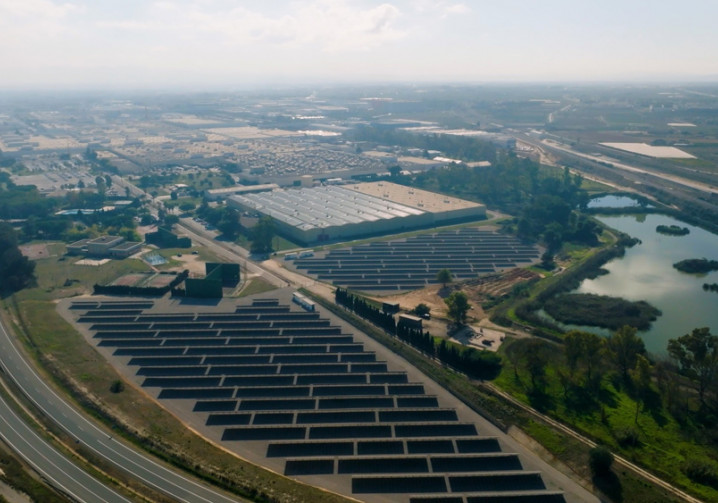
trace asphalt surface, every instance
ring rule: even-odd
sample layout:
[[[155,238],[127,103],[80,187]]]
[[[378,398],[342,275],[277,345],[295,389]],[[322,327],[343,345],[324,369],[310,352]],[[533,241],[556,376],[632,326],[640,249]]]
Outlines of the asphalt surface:
[[[230,497],[216,490],[198,483],[150,458],[145,454],[111,437],[67,403],[50,388],[21,355],[4,326],[0,325],[0,365],[5,374],[10,377],[30,400],[49,418],[53,419],[63,430],[95,455],[148,486],[180,502],[197,503],[234,503],[245,500]],[[10,445],[15,446],[35,461],[44,459],[43,468],[37,470],[63,492],[79,491],[83,488],[88,491],[72,497],[81,502],[123,502],[128,501],[107,488],[100,490],[101,484],[64,457],[41,439],[27,426],[20,426],[25,423],[3,403],[0,407],[0,433]],[[62,462],[57,457],[65,458]],[[75,477],[76,482],[69,482]]]
[[[87,473],[35,432],[9,405],[4,399],[0,398],[0,437],[37,472],[51,485],[59,491],[74,500],[83,503],[105,502],[112,503],[126,503],[130,501]]]

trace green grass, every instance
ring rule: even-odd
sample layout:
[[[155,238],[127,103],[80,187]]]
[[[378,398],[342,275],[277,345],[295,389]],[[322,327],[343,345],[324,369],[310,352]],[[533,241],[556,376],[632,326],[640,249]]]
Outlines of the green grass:
[[[620,385],[620,379],[604,378],[600,400],[587,394],[574,396],[569,400],[564,400],[562,388],[551,364],[547,368],[547,387],[539,397],[531,393],[530,376],[519,368],[519,380],[516,379],[512,365],[506,365],[494,383],[521,401],[571,426],[597,442],[606,445],[626,458],[648,469],[660,477],[708,501],[718,501],[718,490],[691,482],[679,469],[687,459],[705,456],[706,446],[698,444],[685,430],[691,426],[680,424],[660,406],[640,411],[637,422],[635,421],[636,403]],[[635,447],[621,447],[616,437],[619,431],[635,428],[639,436],[639,445]],[[560,453],[562,446],[549,438],[539,439],[551,452]],[[628,499],[625,501],[645,501],[641,499]],[[506,344],[501,351],[506,350]]]
[[[246,497],[259,501],[275,498],[279,501],[314,501],[324,503],[348,501],[341,496],[296,482],[247,462],[211,444],[185,427],[177,418],[167,412],[134,386],[127,386],[120,394],[109,391],[113,382],[121,378],[99,353],[68,323],[56,313],[53,302],[38,300],[24,300],[19,306],[25,331],[30,334],[30,344],[41,363],[61,385],[89,412],[101,419],[119,435],[124,435],[145,449],[174,464]],[[96,460],[98,468],[111,473],[113,469]],[[122,478],[122,473],[112,473],[115,477]]]
[[[260,277],[255,278],[251,278],[246,286],[239,291],[238,297],[244,297],[258,294],[270,291],[277,289],[277,287],[265,280]]]
[[[137,272],[150,272],[150,266],[138,259],[111,260],[105,264],[98,266],[77,265],[76,262],[83,257],[58,255],[46,259],[36,260],[35,275],[37,279],[37,287],[21,291],[17,294],[20,299],[48,300],[79,295],[92,292],[92,286],[97,283],[106,284],[122,275]],[[51,249],[64,251],[64,246],[55,244]]]

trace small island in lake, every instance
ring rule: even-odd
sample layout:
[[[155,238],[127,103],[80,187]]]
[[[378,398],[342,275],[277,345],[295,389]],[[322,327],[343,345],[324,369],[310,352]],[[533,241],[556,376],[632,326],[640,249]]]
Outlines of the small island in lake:
[[[681,236],[689,234],[690,230],[686,227],[682,227],[675,225],[669,225],[671,226],[663,225],[659,225],[655,228],[657,232],[662,234],[676,236]]]
[[[704,283],[703,286],[703,290],[708,291],[714,292],[718,293],[718,283],[711,283],[713,284]]]
[[[557,321],[568,324],[594,326],[616,330],[625,325],[633,326],[641,330],[647,330],[651,324],[662,312],[645,301],[629,301],[624,299],[593,294],[562,294],[549,299],[544,305],[544,310]]]
[[[673,264],[673,267],[678,270],[685,273],[706,273],[718,270],[718,261],[703,258],[701,259],[686,259]]]

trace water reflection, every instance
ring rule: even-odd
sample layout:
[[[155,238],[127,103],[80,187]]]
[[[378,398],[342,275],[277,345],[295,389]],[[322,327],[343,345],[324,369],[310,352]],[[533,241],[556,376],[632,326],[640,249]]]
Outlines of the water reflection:
[[[625,257],[613,260],[604,266],[610,273],[581,283],[576,292],[591,293],[621,297],[631,300],[645,300],[664,312],[648,331],[641,334],[649,351],[658,354],[665,353],[667,341],[690,332],[693,328],[709,326],[714,334],[718,332],[718,293],[703,291],[702,284],[718,282],[718,272],[701,275],[683,274],[672,267],[673,263],[690,258],[718,259],[718,236],[665,215],[649,214],[638,218],[634,215],[597,217],[607,225],[639,239],[643,242],[627,250]],[[689,228],[690,234],[683,236],[669,236],[657,233],[655,229],[659,225],[676,225]]]

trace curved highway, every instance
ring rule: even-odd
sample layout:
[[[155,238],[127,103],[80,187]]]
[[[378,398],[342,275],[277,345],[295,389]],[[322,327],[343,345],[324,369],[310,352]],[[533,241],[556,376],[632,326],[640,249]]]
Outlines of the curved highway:
[[[5,400],[0,397],[0,437],[37,472],[51,485],[59,491],[74,500],[83,503],[105,502],[110,503],[130,503],[130,501],[90,475],[44,439],[38,435],[34,429],[27,425],[24,419],[15,412]]]
[[[23,357],[0,320],[0,365],[7,376],[12,379],[27,397],[49,418],[53,420],[72,437],[81,443],[96,456],[126,473],[133,478],[179,502],[198,503],[234,503],[245,500],[229,497],[223,493],[189,479],[163,465],[136,449],[114,439],[62,399],[52,388],[48,386]],[[50,456],[47,444],[43,446],[35,441],[27,430],[23,431],[13,418],[11,412],[6,413],[7,406],[0,409],[2,437],[14,435],[8,443],[18,442],[18,448],[36,450],[38,458]],[[69,483],[60,481],[60,472],[71,470],[67,465],[54,461],[48,463],[48,481],[58,480],[57,486],[62,490],[76,489],[77,485],[84,484],[78,474],[78,483],[68,487]],[[76,497],[78,501],[94,502],[99,501],[113,502],[126,500],[111,492],[101,494],[97,488],[92,490],[97,492],[91,497]],[[21,442],[32,443],[22,447]],[[88,489],[96,485],[87,483]],[[17,421],[22,422],[17,416]]]

